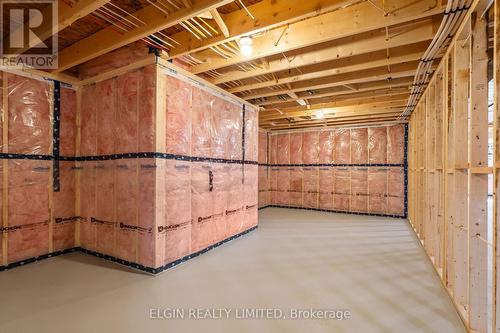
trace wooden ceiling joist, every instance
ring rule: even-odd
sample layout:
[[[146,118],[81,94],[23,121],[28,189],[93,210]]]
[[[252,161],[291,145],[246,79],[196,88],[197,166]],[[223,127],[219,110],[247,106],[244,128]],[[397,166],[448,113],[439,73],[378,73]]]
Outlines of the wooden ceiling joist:
[[[352,94],[354,92],[361,93],[385,89],[410,89],[408,88],[413,82],[413,77],[406,77],[408,78],[403,78],[391,80],[390,82],[384,81],[354,85],[350,86],[354,89],[345,89],[339,90],[338,87],[324,89],[310,94],[306,92],[307,96],[305,97],[300,97],[303,93],[297,97],[302,98],[306,98],[313,101],[320,98],[348,95]],[[294,99],[283,100],[276,98],[269,98],[264,101],[252,101],[254,104],[268,108],[279,107],[279,104],[292,102]]]
[[[388,10],[391,14],[387,16],[368,2],[364,2],[350,6],[341,10],[335,11],[287,25],[284,34],[281,28],[269,31],[259,38],[254,38],[253,44],[254,52],[251,56],[238,55],[228,59],[224,59],[212,57],[204,59],[204,63],[192,67],[192,72],[196,74],[229,66],[305,47],[382,28],[439,14],[443,11],[440,1],[432,0],[423,0],[419,1],[409,0],[394,1]]]
[[[94,34],[64,49],[58,55],[59,67],[55,72],[60,72],[80,64],[150,35],[175,25],[197,15],[232,2],[232,0],[192,0],[192,8],[182,8],[168,15],[160,11],[155,6],[150,5],[134,13],[133,16],[146,23],[125,32],[119,33],[112,26],[105,28]]]
[[[212,9],[211,11],[210,9],[210,13],[217,24],[223,35],[227,38],[230,36],[229,30],[223,19],[219,13],[217,9]]]
[[[315,105],[311,105],[311,109],[304,109],[300,107],[297,107],[285,109],[280,109],[281,113],[267,116],[260,114],[260,121],[270,121],[289,118],[290,117],[298,117],[302,116],[315,115],[316,111],[320,109],[324,111],[325,115],[331,113],[336,113],[338,112],[337,108],[347,107],[361,109],[359,108],[373,109],[390,106],[391,107],[404,107],[408,97],[408,94],[399,94],[397,95],[380,97],[376,98],[371,97],[346,100],[319,104]]]
[[[400,50],[390,52],[391,56],[389,58],[384,50],[373,55],[373,53],[347,59],[342,59],[343,61],[329,63],[324,66],[316,66],[324,69],[322,70],[309,72],[298,75],[255,83],[241,85],[237,87],[228,89],[229,92],[234,93],[249,90],[259,89],[281,84],[291,83],[347,73],[367,70],[373,68],[395,65],[405,62],[416,61],[420,59],[427,48],[427,44],[417,44],[415,47],[409,46],[404,47]],[[299,72],[305,72],[302,68]]]
[[[373,98],[382,97],[386,97],[396,95],[406,95],[407,98],[410,91],[409,91],[408,87],[401,87],[397,88],[393,88],[374,90],[363,92],[350,92],[352,93],[335,97],[330,96],[321,98],[313,99],[312,98],[308,99],[309,105],[310,107],[319,104],[330,102],[337,102],[350,100],[353,101],[369,97]],[[279,104],[275,104],[271,105],[266,109],[281,108],[279,109],[294,107],[298,105],[293,101],[288,101],[290,102]]]
[[[290,2],[289,0],[264,0],[247,7],[250,12],[258,19],[254,21],[244,9],[229,13],[225,15],[219,14],[229,32],[229,37],[223,35],[203,40],[199,40],[195,38],[187,31],[181,31],[170,36],[181,45],[173,50],[169,56],[173,58],[208,49],[219,44],[237,39],[243,36],[256,34],[261,32],[324,13],[343,7],[347,4],[360,1],[358,0],[319,0],[297,1]]]
[[[319,89],[338,86],[342,86],[346,84],[353,84],[365,82],[378,81],[411,76],[415,74],[417,64],[414,62],[408,62],[391,66],[391,70],[389,73],[387,67],[374,68],[358,72],[354,72],[338,75],[309,80],[301,81],[293,84],[292,89],[280,89],[268,91],[260,90],[256,91],[252,94],[242,95],[245,100],[250,100],[258,98],[274,96],[280,94],[285,94],[290,90],[294,92],[306,91],[313,89]]]
[[[285,123],[266,126],[261,126],[266,129],[279,130],[286,130],[306,128],[323,126],[325,127],[329,127],[345,125],[354,126],[354,125],[359,126],[370,125],[374,123],[380,124],[383,123],[398,121],[398,114],[394,115],[368,116],[359,117],[333,118],[329,120],[322,120],[318,119],[294,123]]]
[[[316,48],[312,50],[306,50],[302,53],[294,54],[288,58],[280,57],[274,60],[266,61],[264,65],[256,67],[251,70],[243,71],[237,68],[231,68],[227,71],[220,71],[223,75],[209,81],[215,84],[220,84],[234,80],[240,80],[290,69],[328,62],[374,52],[400,47],[422,42],[430,42],[434,35],[431,18],[417,22],[407,26],[404,30],[386,38],[385,29],[372,31],[364,33],[348,38],[344,38],[334,42],[328,43],[326,47]]]
[[[294,117],[288,117],[287,119],[294,119],[303,118],[296,121],[312,121],[316,120],[321,121],[328,121],[333,119],[348,118],[365,118],[368,116],[376,116],[380,117],[391,116],[397,116],[401,112],[401,108],[389,108],[387,109],[381,109],[377,110],[353,112],[345,113],[338,113],[324,114],[323,118],[319,119],[314,115]],[[271,125],[271,123],[278,124],[286,123],[284,122],[285,118],[280,120],[262,121],[259,125],[264,126]],[[291,121],[286,121],[289,123]]]

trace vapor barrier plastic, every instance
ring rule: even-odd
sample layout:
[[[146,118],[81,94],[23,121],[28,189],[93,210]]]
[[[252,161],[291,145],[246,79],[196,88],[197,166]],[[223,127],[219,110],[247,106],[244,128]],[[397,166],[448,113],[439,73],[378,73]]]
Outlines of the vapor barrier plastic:
[[[85,252],[155,273],[248,232],[257,225],[257,211],[259,203],[258,181],[261,176],[258,164],[259,142],[257,110],[202,82],[198,82],[181,70],[154,64],[81,87],[79,99],[75,90],[59,86],[58,82],[39,80],[2,72],[3,85],[2,104],[8,123],[1,125],[8,142],[2,142],[2,179],[6,181],[2,195],[8,218],[1,223],[2,245],[0,269],[19,261],[31,262],[35,259],[80,248]]]
[[[266,132],[269,150],[260,149],[260,160],[259,192],[263,198],[259,200],[261,207],[272,205],[309,208],[351,213],[360,213],[393,216],[402,216],[406,214],[405,124],[374,127],[341,128],[273,133]],[[271,157],[268,163],[264,163],[266,155]],[[264,200],[264,193],[269,193],[268,201]],[[263,143],[265,137],[261,133]]]
[[[7,210],[1,219],[0,232],[3,248],[0,255],[0,267],[47,254],[72,248],[75,243],[75,189],[74,185],[75,175],[75,163],[70,161],[55,163],[51,157],[55,151],[70,156],[75,156],[75,136],[76,130],[74,110],[76,103],[76,93],[71,89],[55,87],[55,83],[2,72],[2,111],[3,115],[2,130],[2,149],[3,157],[0,168],[3,175],[2,211]],[[60,129],[56,132],[53,126],[55,108],[61,113],[57,122]],[[58,188],[54,188],[54,181],[57,177]]]

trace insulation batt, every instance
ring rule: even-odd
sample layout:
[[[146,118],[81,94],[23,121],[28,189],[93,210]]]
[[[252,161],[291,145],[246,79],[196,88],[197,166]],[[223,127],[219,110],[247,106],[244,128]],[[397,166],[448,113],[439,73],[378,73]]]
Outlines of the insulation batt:
[[[386,126],[359,128],[334,128],[336,129],[285,133],[267,133],[269,144],[266,148],[259,147],[259,162],[265,164],[266,156],[270,157],[268,164],[284,164],[279,166],[263,166],[259,168],[259,206],[278,205],[335,210],[349,212],[370,213],[403,216],[405,208],[404,161],[405,151],[405,125]],[[370,164],[391,164],[395,166],[370,166]],[[288,164],[307,164],[303,168]],[[261,132],[260,141],[265,142],[265,137]],[[266,201],[264,193],[269,193],[268,201]],[[331,165],[316,166],[318,163]]]

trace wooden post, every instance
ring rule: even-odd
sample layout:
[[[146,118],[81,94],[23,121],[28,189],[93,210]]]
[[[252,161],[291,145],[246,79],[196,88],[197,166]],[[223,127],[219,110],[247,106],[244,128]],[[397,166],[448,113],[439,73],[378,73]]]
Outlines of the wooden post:
[[[487,212],[488,190],[488,173],[474,173],[471,168],[483,168],[488,166],[488,47],[487,24],[486,18],[479,18],[487,5],[485,0],[482,0],[471,17],[471,29],[470,67],[471,71],[470,82],[470,109],[469,167],[469,231],[468,235],[469,247],[469,277],[468,293],[469,302],[468,313],[470,329],[476,332],[486,333],[488,329],[488,308],[487,304],[488,288],[488,244],[482,240],[488,239],[488,216]]]

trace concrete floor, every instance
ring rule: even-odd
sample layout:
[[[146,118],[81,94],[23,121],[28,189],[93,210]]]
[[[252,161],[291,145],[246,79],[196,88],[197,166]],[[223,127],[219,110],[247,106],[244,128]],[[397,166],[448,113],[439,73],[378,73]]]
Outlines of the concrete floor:
[[[121,332],[351,332],[403,332],[407,333],[418,332],[452,333],[466,331],[430,263],[409,226],[404,220],[269,208],[260,212],[260,226],[258,230],[164,273],[156,277],[147,276],[87,255],[76,253],[50,259],[0,273],[0,333],[31,332],[73,332]],[[347,320],[235,319],[235,310],[243,308],[276,308],[281,310],[283,315],[289,317],[291,309],[341,309],[350,311],[352,317]],[[178,308],[231,308],[230,319],[189,320],[185,319],[150,319],[150,309]]]

